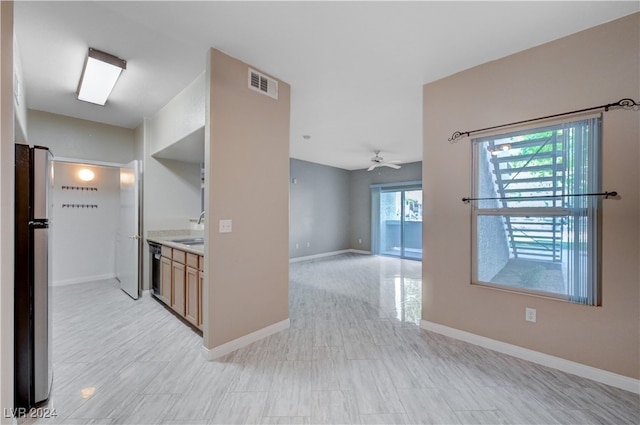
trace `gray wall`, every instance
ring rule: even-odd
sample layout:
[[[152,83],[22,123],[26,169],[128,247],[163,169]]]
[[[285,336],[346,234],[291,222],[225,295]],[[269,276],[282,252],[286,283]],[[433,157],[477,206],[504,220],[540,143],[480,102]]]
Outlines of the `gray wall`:
[[[371,202],[370,185],[377,184],[392,183],[410,181],[422,181],[422,161],[413,163],[403,164],[401,169],[396,170],[388,167],[382,167],[372,171],[362,170],[355,170],[350,172],[350,184],[351,200],[349,209],[350,211],[350,241],[349,248],[358,250],[371,251]]]
[[[403,164],[399,170],[383,167],[370,172],[365,169],[350,171],[290,158],[290,241],[289,252],[290,258],[295,258],[349,249],[371,251],[371,202],[370,185],[379,184],[422,180],[422,162]]]
[[[295,159],[290,159],[290,206],[289,257],[293,258],[349,249],[350,203],[350,172],[346,170],[317,164]]]

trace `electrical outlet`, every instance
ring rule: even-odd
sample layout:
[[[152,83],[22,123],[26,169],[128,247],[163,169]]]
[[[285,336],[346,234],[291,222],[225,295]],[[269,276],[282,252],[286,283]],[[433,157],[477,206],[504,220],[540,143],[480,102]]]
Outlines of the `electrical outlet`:
[[[296,243],[295,246],[296,249],[299,249],[299,243]]]
[[[310,242],[307,242],[306,246],[308,247],[306,248],[310,248]]]
[[[219,220],[219,232],[222,233],[227,233],[232,232],[232,220]]]
[[[537,313],[536,309],[530,308],[526,308],[525,311],[525,317],[526,321],[533,322],[535,323],[537,319]]]
[[[362,238],[359,238],[358,241],[359,244],[362,244]]]

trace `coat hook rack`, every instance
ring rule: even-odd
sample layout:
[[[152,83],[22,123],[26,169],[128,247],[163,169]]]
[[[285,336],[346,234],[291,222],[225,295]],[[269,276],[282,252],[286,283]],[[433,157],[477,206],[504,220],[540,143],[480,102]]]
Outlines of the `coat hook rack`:
[[[60,187],[63,190],[69,190],[88,191],[98,191],[98,189],[97,187],[77,186],[72,186],[64,185]]]
[[[98,208],[98,205],[96,204],[62,204],[62,208],[80,208],[84,209],[85,208],[89,209]]]

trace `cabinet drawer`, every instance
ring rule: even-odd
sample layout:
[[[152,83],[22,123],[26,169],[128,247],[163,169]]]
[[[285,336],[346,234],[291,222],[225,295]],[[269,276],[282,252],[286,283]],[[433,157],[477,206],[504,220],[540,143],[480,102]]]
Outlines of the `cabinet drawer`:
[[[164,245],[162,245],[161,251],[161,255],[164,257],[168,258],[172,258],[172,248]]]
[[[177,249],[173,249],[173,254],[172,258],[173,260],[182,264],[185,264],[185,260],[186,252]]]
[[[196,254],[190,253],[186,253],[186,265],[195,269],[198,269],[198,255]]]
[[[204,269],[204,256],[198,256],[198,260],[199,264],[198,269],[201,271],[205,270]]]

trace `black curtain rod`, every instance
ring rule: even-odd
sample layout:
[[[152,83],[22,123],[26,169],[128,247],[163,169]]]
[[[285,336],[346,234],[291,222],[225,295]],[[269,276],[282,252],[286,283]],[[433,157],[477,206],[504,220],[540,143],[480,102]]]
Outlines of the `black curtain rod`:
[[[562,113],[552,115],[505,124],[469,131],[455,131],[448,140],[450,143],[454,143],[460,138],[464,136],[470,136],[471,134],[506,127],[532,122],[553,118],[569,115],[585,112],[602,109],[606,112],[611,108],[616,107],[620,107],[626,109],[631,109],[638,110],[640,104],[634,100],[629,98],[625,98],[616,102],[598,106]]]
[[[462,202],[467,203],[471,201],[486,200],[514,200],[525,201],[530,199],[553,198],[573,197],[590,196],[602,196],[606,199],[611,197],[615,197],[619,194],[615,191],[610,192],[577,194],[553,195],[530,196],[528,197],[496,197],[474,198],[470,198],[468,197],[462,198]]]

